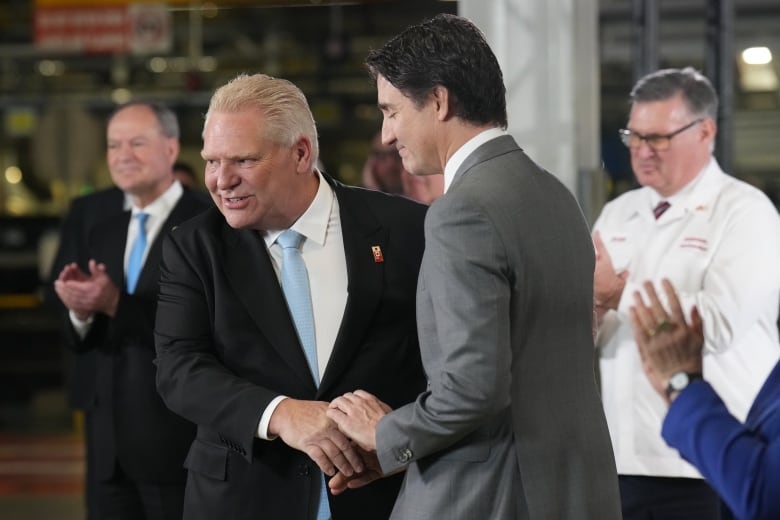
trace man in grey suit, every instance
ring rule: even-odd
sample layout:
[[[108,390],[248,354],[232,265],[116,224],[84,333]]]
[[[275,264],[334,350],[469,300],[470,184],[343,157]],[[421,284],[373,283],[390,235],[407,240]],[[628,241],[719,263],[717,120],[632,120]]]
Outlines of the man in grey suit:
[[[376,457],[372,469],[354,477],[336,476],[329,484],[334,494],[361,486],[385,474],[407,471],[392,519],[614,519],[620,517],[617,478],[609,437],[595,382],[592,331],[594,250],[586,223],[572,194],[554,177],[532,162],[504,130],[507,126],[505,92],[501,70],[482,34],[471,22],[453,15],[441,15],[408,29],[368,55],[367,64],[377,84],[379,107],[383,114],[382,140],[399,148],[406,169],[416,175],[444,174],[445,194],[432,204],[425,221],[426,245],[418,284],[417,315],[422,358],[429,387],[413,402],[393,411],[367,392],[356,390],[332,401],[328,414],[355,443]]]

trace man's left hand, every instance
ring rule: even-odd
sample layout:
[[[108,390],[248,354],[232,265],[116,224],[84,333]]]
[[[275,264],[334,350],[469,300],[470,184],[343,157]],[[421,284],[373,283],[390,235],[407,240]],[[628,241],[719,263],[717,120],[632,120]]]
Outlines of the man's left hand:
[[[643,368],[653,387],[661,396],[665,396],[665,391],[670,377],[676,372],[683,371],[694,373],[701,373],[703,364],[702,355],[704,341],[701,318],[696,308],[692,307],[689,322],[686,321],[680,302],[669,279],[663,279],[662,284],[669,303],[669,313],[663,306],[651,282],[644,282],[644,288],[650,302],[646,304],[638,290],[634,295],[635,303],[630,310],[635,339],[638,346]]]
[[[59,277],[55,282],[55,290],[67,308],[79,314],[92,314],[100,312],[112,317],[116,314],[119,300],[119,290],[107,274],[105,265],[90,259],[89,264],[90,274],[82,273],[74,263],[65,267]]]
[[[354,392],[349,392],[331,402],[327,412],[328,417],[338,425],[339,429],[355,442],[360,448],[366,451],[376,451],[376,432],[377,426],[382,417],[392,410],[389,406],[371,394],[362,390],[358,390]]]

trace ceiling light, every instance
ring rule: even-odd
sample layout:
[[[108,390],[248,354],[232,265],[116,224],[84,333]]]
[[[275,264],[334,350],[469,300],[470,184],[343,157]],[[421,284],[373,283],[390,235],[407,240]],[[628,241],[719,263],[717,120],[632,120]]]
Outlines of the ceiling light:
[[[753,65],[762,65],[770,63],[772,60],[772,55],[770,49],[764,46],[760,46],[758,47],[751,47],[744,50],[741,55],[742,59],[746,64]]]
[[[37,65],[39,73],[43,76],[58,76],[64,74],[65,67],[63,62],[58,60],[40,60]]]
[[[130,101],[132,97],[132,93],[129,89],[125,88],[115,88],[111,94],[111,98],[117,105],[121,105],[126,103]]]
[[[167,68],[167,60],[162,57],[152,57],[148,62],[148,67],[151,71],[156,73],[160,73],[164,72]]]
[[[21,182],[22,178],[22,173],[21,169],[16,166],[9,166],[5,171],[5,177],[6,181],[10,184],[17,184]]]

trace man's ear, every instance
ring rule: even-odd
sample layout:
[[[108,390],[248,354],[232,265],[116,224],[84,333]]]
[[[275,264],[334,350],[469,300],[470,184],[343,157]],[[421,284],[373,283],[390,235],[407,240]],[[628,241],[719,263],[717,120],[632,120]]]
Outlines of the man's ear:
[[[312,164],[312,144],[308,136],[302,134],[295,143],[292,148],[292,152],[296,161],[296,170],[300,173],[308,172],[311,168]]]
[[[180,140],[173,138],[167,138],[167,148],[168,154],[170,158],[171,168],[176,159],[179,155],[180,151]]]
[[[450,117],[449,100],[449,91],[445,86],[438,85],[431,91],[431,98],[434,105],[438,120],[443,121]]]
[[[700,130],[702,137],[708,140],[714,141],[717,133],[717,126],[715,122],[712,118],[707,117],[701,122],[700,126]]]

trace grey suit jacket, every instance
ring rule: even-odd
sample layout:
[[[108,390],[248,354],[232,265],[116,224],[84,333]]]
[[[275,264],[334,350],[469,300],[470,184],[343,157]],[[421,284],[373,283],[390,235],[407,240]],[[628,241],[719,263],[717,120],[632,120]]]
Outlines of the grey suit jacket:
[[[397,519],[620,519],[617,476],[609,437],[595,382],[592,333],[594,250],[586,223],[572,194],[554,177],[532,162],[508,135],[481,145],[461,166],[448,192],[431,206],[425,221],[426,245],[417,292],[417,315],[422,357],[429,388],[413,402],[383,417],[377,432],[378,457],[385,472],[408,466],[405,480],[392,516]]]

